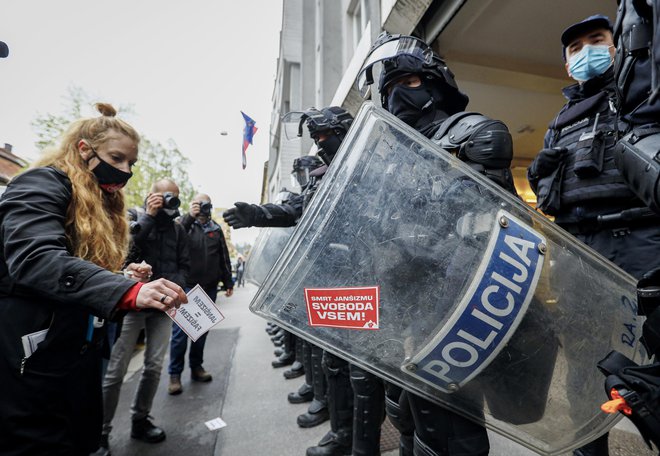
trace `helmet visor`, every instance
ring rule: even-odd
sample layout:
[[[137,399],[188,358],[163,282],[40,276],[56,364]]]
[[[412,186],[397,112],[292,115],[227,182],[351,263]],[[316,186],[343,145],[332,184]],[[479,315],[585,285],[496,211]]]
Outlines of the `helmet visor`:
[[[302,190],[309,182],[310,170],[306,167],[302,168],[294,169],[291,174],[291,182],[292,186],[301,188]]]
[[[385,42],[373,49],[367,57],[358,75],[357,82],[357,87],[362,97],[365,97],[371,84],[376,80],[379,74],[374,74],[374,70],[379,70],[381,61],[391,59],[399,55],[410,55],[425,63],[431,63],[433,60],[433,51],[426,43],[419,39],[411,36],[401,36]]]
[[[285,138],[290,141],[297,138],[302,136],[302,122],[304,119],[305,113],[301,111],[293,111],[289,112],[282,117],[282,128],[284,132]]]
[[[314,108],[310,108],[305,111],[292,111],[283,116],[282,120],[284,132],[288,141],[302,136],[303,122],[306,122],[311,136],[318,132],[332,129],[330,122],[322,112]]]

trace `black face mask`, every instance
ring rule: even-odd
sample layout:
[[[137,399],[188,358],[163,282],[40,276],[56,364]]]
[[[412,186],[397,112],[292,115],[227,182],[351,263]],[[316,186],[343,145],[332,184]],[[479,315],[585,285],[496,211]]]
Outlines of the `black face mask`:
[[[342,141],[336,134],[332,134],[322,141],[318,141],[317,145],[319,149],[317,153],[318,155],[326,165],[330,165],[331,162],[334,158],[340,146]]]
[[[418,87],[407,87],[401,84],[395,85],[392,89],[388,97],[388,111],[407,124],[414,127],[422,117],[433,110],[436,100],[432,97],[431,93],[426,87],[424,82]]]
[[[91,171],[95,176],[101,188],[108,193],[113,193],[123,188],[132,176],[132,172],[127,173],[118,169],[101,159],[97,153],[92,147],[92,151],[99,161],[98,165]]]

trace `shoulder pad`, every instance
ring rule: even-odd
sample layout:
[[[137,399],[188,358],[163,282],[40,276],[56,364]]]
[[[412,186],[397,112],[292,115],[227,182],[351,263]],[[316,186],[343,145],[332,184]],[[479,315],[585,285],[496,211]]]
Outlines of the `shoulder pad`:
[[[480,124],[493,120],[488,117],[476,112],[460,112],[449,117],[442,123],[434,136],[433,141],[445,149],[453,149],[458,147],[470,137]]]

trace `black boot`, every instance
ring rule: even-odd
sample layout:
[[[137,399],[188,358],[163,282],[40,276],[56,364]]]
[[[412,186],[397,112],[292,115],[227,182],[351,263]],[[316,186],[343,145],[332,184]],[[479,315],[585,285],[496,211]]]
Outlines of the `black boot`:
[[[297,378],[305,374],[304,367],[302,363],[296,360],[291,366],[292,367],[284,372],[283,371],[283,376],[287,379],[292,379]]]
[[[293,364],[295,359],[295,336],[288,332],[284,332],[283,340],[283,344],[282,346],[284,353],[271,363],[274,368],[277,368]]]
[[[89,455],[91,456],[111,456],[111,453],[109,447],[109,435],[107,434],[102,434],[100,439],[99,448],[94,452]]]
[[[302,414],[297,417],[297,423],[300,427],[305,428],[314,427],[323,423],[329,419],[329,414],[326,402],[320,402],[315,399],[313,399],[306,413]]]
[[[334,431],[329,431],[319,442],[318,446],[311,447],[306,450],[306,456],[344,456],[351,455],[351,438],[347,435],[337,435]]]
[[[131,437],[149,443],[157,443],[165,440],[166,436],[164,430],[152,424],[148,417],[141,419],[132,421],[131,433]]]
[[[323,372],[322,363],[323,349],[310,344],[311,348],[312,376],[313,384],[314,398],[308,409],[307,413],[298,416],[297,423],[300,427],[306,428],[316,426],[328,420],[329,416],[327,405],[327,384],[325,376]]]
[[[295,361],[291,368],[284,372],[283,374],[286,379],[291,379],[299,377],[305,374],[305,368],[303,363],[304,359],[303,346],[303,341],[300,337],[294,336]]]
[[[606,434],[589,443],[573,451],[573,456],[609,456],[608,442],[608,438],[609,434]]]
[[[278,368],[290,365],[294,363],[294,355],[291,353],[287,353],[285,352],[279,357],[271,362],[271,363],[274,368]]]
[[[295,392],[289,393],[287,399],[290,403],[295,404],[309,402],[313,400],[313,390],[312,386],[304,382],[299,389]]]
[[[278,331],[276,332],[270,337],[271,341],[275,342],[278,339],[280,339],[284,337],[286,333],[283,329],[278,329]]]
[[[312,401],[313,397],[313,387],[312,389],[313,380],[311,362],[311,347],[309,343],[303,339],[297,338],[300,342],[300,349],[302,353],[302,362],[304,367],[305,381],[299,388],[297,392],[289,393],[287,398],[290,403],[303,403]]]

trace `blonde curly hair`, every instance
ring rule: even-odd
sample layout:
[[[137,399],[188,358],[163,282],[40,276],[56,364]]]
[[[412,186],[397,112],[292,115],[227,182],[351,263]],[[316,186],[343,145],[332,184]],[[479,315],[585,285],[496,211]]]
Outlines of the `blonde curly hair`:
[[[124,135],[133,140],[137,148],[140,139],[138,133],[126,122],[116,117],[116,110],[110,104],[98,103],[94,106],[102,115],[98,117],[74,121],[63,136],[60,146],[49,151],[32,166],[37,167],[52,166],[65,172],[72,183],[72,197],[67,209],[65,229],[70,248],[74,255],[94,263],[106,269],[116,271],[121,268],[128,252],[129,232],[123,189],[113,193],[103,191],[78,150],[78,142],[83,139],[95,148],[107,141],[113,133]]]

